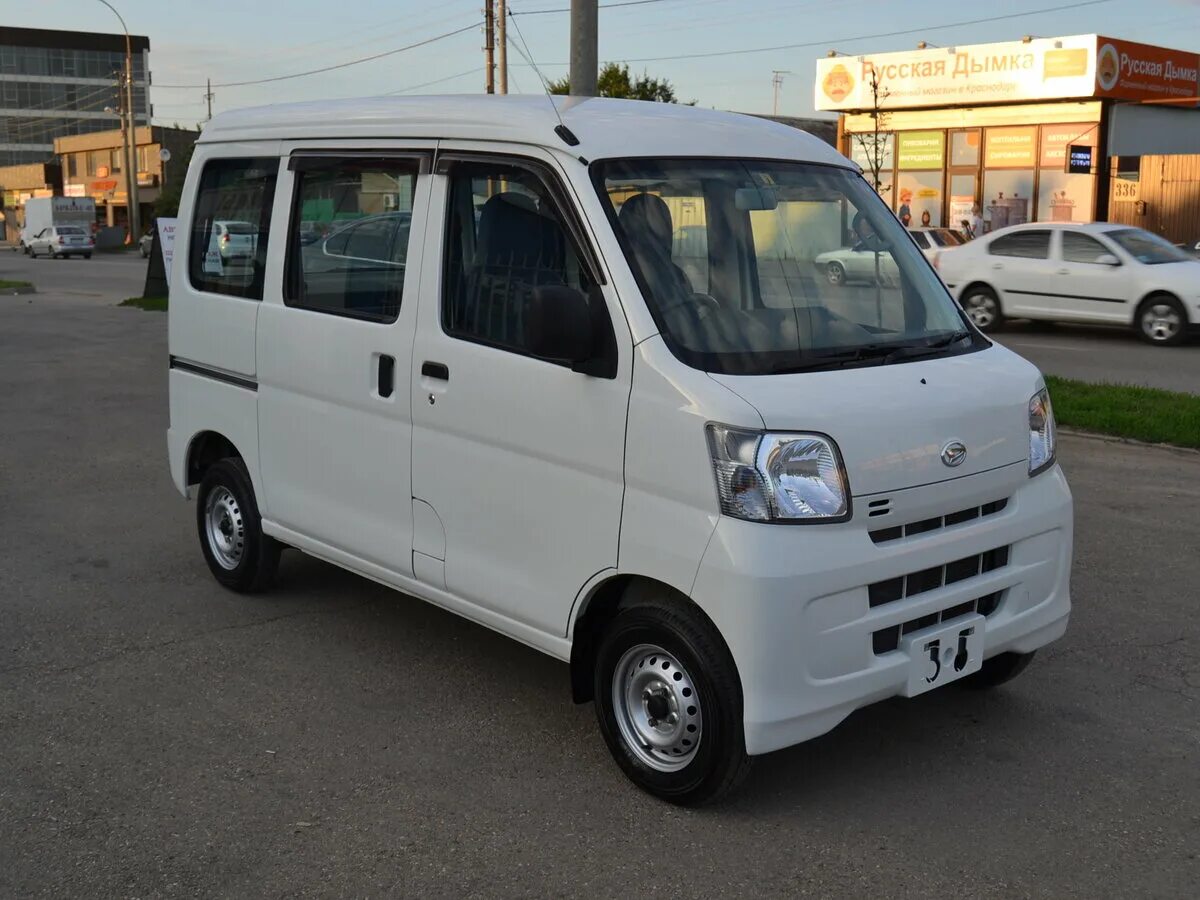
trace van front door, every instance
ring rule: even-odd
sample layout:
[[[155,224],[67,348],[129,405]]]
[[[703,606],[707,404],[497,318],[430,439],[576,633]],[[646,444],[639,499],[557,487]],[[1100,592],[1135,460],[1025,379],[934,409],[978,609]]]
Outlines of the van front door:
[[[429,155],[348,153],[340,154],[293,154],[277,197],[276,221],[288,223],[285,258],[268,261],[269,275],[282,271],[282,278],[270,278],[256,333],[259,397],[260,463],[264,492],[264,517],[286,541],[293,532],[298,543],[320,552],[326,548],[373,573],[411,575],[412,525],[410,462],[411,431],[409,361],[417,313],[418,270],[427,196]]]
[[[413,482],[418,576],[466,601],[541,632],[563,636],[577,591],[596,573],[616,566],[623,488],[623,459],[631,364],[627,330],[615,350],[615,371],[606,376],[587,375],[533,356],[526,350],[523,316],[530,294],[540,286],[565,285],[590,293],[610,336],[614,317],[624,327],[614,296],[598,284],[599,270],[571,216],[570,205],[549,166],[509,157],[440,156],[434,182],[418,327],[413,358]]]

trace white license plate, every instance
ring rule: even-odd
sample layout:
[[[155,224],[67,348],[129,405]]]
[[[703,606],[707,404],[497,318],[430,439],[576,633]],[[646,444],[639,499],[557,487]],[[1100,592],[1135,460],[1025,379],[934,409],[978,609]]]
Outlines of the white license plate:
[[[979,615],[958,618],[951,624],[934,626],[902,636],[899,648],[910,656],[908,680],[904,696],[913,697],[978,671],[982,667],[983,657],[984,617]]]

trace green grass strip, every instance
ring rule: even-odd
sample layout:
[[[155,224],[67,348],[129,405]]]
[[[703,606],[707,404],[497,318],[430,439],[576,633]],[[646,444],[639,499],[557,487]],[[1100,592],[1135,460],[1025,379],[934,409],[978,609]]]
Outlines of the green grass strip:
[[[1091,383],[1054,376],[1045,376],[1056,419],[1060,425],[1091,432],[1153,443],[1169,444],[1181,447],[1200,448],[1200,396],[1125,384]]]
[[[121,302],[119,306],[135,307],[147,311],[166,311],[168,307],[168,301],[166,297],[154,297],[150,298],[132,297]]]
[[[32,287],[31,283],[26,281],[12,280],[6,280],[0,279],[0,290],[7,289]]]

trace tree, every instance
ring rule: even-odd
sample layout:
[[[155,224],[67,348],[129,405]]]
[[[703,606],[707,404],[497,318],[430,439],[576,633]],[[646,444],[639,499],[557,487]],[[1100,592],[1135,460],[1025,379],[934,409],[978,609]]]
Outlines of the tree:
[[[852,139],[861,148],[866,164],[868,179],[876,191],[881,194],[891,189],[891,183],[885,184],[882,179],[884,162],[893,136],[888,129],[888,115],[880,109],[890,96],[890,90],[881,86],[877,70],[872,68],[869,82],[872,104],[870,114],[872,121],[872,131],[851,134]]]
[[[631,76],[628,64],[605,62],[601,68],[597,82],[599,96],[604,97],[674,103],[678,102],[674,88],[667,79],[658,79],[650,77],[645,71],[639,76]],[[561,79],[549,82],[550,93],[564,95],[569,94],[569,75]]]
[[[162,191],[154,204],[154,217],[173,217],[177,216],[186,174],[194,151],[193,143],[177,158],[173,158],[169,163],[171,177],[167,185]]]

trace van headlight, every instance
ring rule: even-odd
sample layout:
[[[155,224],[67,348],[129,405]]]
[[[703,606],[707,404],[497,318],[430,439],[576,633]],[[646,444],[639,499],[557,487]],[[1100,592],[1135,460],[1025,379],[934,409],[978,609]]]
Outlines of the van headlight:
[[[1036,475],[1053,464],[1056,457],[1056,428],[1050,399],[1047,389],[1043,388],[1030,399],[1028,407],[1030,452],[1029,457],[1029,476]]]
[[[801,433],[766,433],[709,423],[707,435],[722,514],[751,521],[797,523],[842,521],[849,517],[849,491],[842,460],[834,441],[821,435]]]

